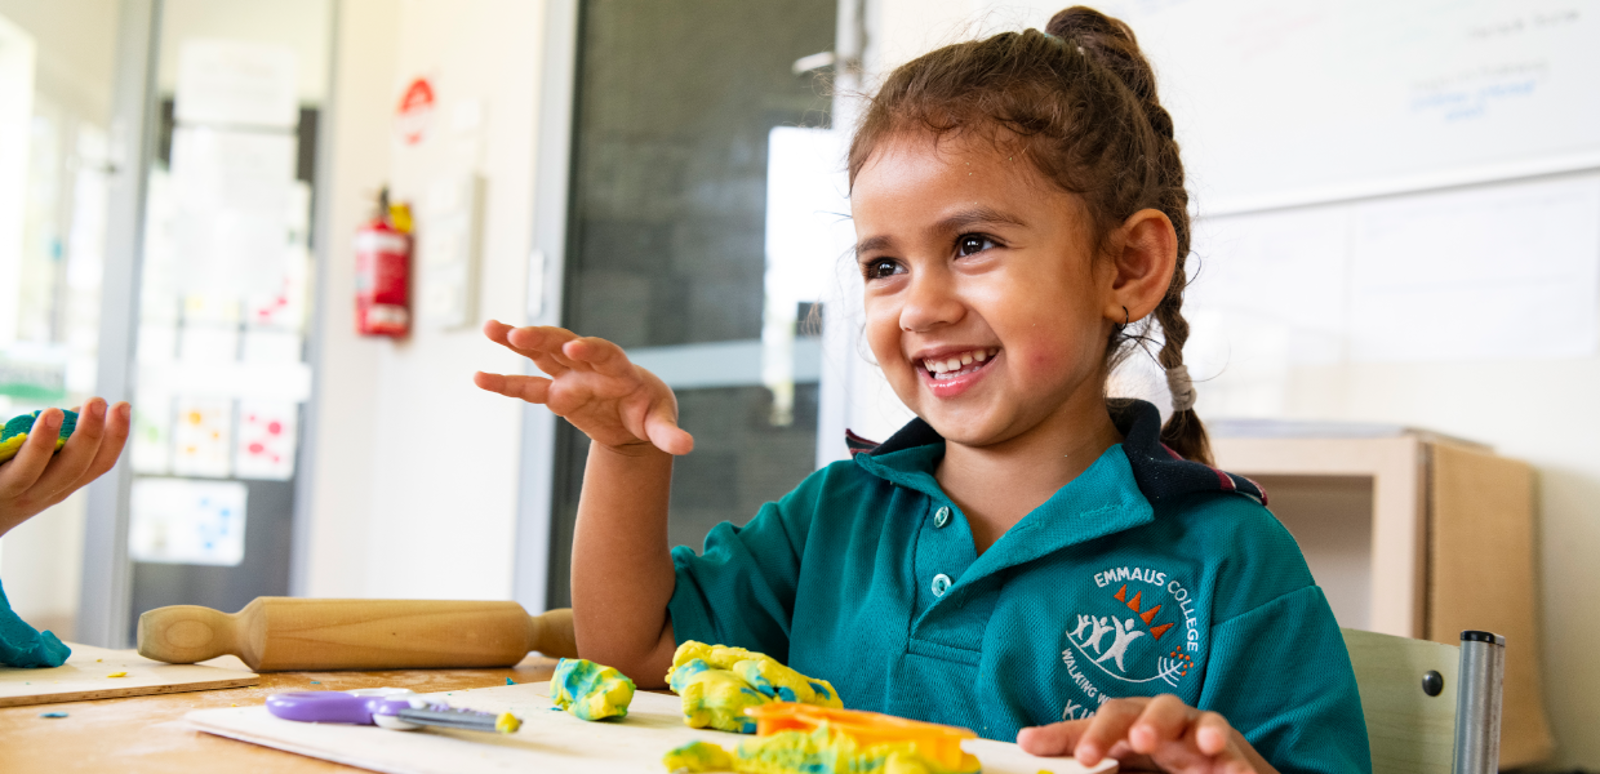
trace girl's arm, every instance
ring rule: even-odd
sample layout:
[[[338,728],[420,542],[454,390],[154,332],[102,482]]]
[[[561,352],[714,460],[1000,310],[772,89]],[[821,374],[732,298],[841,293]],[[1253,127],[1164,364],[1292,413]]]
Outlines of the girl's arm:
[[[564,329],[545,327],[514,328],[491,320],[483,329],[490,339],[531,359],[549,378],[478,373],[474,380],[480,388],[544,405],[588,435],[592,441],[584,478],[573,545],[572,593],[576,638],[583,657],[618,668],[643,687],[660,686],[676,645],[666,609],[676,581],[667,541],[667,510],[673,455],[692,451],[693,438],[677,426],[677,405],[671,390],[657,377],[630,362],[616,344],[596,338],[582,338]]]

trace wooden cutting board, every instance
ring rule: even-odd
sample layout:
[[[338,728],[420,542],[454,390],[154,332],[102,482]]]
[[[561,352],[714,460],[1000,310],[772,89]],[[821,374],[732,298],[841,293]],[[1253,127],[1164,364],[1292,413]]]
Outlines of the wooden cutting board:
[[[397,732],[366,726],[303,723],[275,718],[263,706],[201,710],[189,713],[185,720],[203,731],[349,765],[392,774],[496,774],[516,772],[607,774],[613,772],[668,774],[660,761],[668,750],[698,738],[732,748],[744,736],[683,726],[677,696],[641,692],[636,695],[623,721],[587,722],[555,709],[548,698],[549,682],[487,688],[426,696],[462,707],[491,712],[511,711],[524,721],[521,729],[514,734],[500,735],[448,730]],[[981,760],[984,774],[1094,774],[1117,771],[1111,760],[1090,769],[1069,758],[1038,758],[1022,752],[1015,744],[970,739],[962,746]]]
[[[255,685],[260,678],[239,665],[239,670],[195,664],[169,664],[144,658],[132,650],[113,650],[69,643],[72,653],[64,665],[53,668],[31,669],[0,667],[0,707],[78,701],[117,697],[192,691]],[[109,676],[124,671],[124,677]]]

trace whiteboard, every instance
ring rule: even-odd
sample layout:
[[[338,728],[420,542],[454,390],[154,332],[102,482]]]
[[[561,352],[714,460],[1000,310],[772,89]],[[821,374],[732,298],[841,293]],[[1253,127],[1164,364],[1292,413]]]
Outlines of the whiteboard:
[[[1203,215],[1233,213],[1600,167],[1600,0],[1331,0],[1316,3],[1284,0],[1105,0],[1092,4],[1130,24],[1157,70],[1163,102],[1173,114],[1196,206]],[[1027,23],[1040,26],[1066,2],[1030,1]]]

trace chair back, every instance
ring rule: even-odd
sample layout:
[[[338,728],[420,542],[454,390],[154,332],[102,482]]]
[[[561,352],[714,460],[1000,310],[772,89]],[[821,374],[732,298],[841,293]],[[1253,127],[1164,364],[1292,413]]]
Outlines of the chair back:
[[[1373,774],[1452,774],[1458,689],[1459,649],[1454,646],[1358,630],[1341,629],[1356,676],[1371,749]],[[1437,695],[1429,695],[1423,683],[1430,672],[1436,673],[1443,686]]]

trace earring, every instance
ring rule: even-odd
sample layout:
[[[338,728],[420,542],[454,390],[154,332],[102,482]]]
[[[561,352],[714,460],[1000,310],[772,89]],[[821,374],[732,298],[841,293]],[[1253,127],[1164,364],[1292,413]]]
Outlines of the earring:
[[[1124,304],[1123,308],[1125,317],[1124,322],[1122,325],[1124,328],[1128,326],[1130,322],[1129,317],[1129,313],[1127,308]]]

